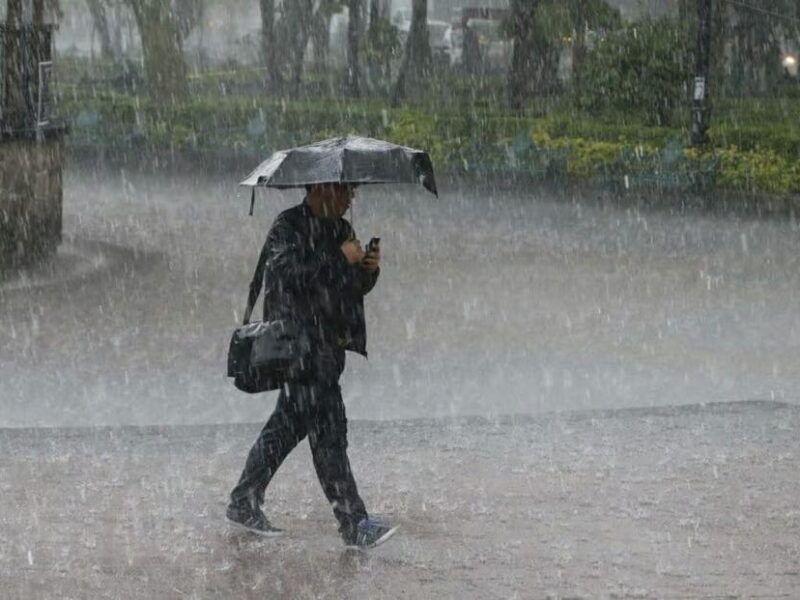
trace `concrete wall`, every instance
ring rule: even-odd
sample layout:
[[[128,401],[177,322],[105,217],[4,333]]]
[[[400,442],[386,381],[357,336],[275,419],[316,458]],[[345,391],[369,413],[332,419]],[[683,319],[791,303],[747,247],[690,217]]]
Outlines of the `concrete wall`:
[[[62,226],[62,173],[64,158],[63,135],[57,134],[40,141],[22,139],[0,140],[0,269],[28,264],[42,258],[55,251],[61,240]]]

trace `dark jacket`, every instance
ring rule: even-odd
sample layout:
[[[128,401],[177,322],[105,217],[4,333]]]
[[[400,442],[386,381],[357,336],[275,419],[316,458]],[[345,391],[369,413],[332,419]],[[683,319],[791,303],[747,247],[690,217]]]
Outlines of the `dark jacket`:
[[[343,242],[355,236],[350,223],[341,218],[328,219],[315,217],[306,201],[278,215],[269,231],[259,259],[250,292],[251,307],[257,296],[262,279],[265,286],[263,320],[293,319],[306,325],[314,338],[319,342],[333,344],[366,356],[366,329],[363,298],[375,285],[379,272],[368,272],[359,265],[350,265],[339,247]]]

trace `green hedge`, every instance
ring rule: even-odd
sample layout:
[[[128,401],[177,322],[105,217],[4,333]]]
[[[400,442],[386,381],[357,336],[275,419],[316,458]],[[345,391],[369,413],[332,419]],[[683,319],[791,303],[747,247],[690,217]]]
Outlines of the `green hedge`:
[[[545,116],[517,116],[495,106],[474,107],[446,106],[434,111],[423,106],[390,108],[378,102],[338,100],[290,101],[238,96],[198,97],[184,105],[158,105],[139,97],[109,92],[80,94],[77,87],[60,89],[59,111],[70,126],[67,147],[78,153],[104,152],[108,155],[181,153],[206,158],[257,160],[278,149],[350,132],[380,137],[427,150],[439,170],[516,173],[547,179],[587,179],[628,186],[691,187],[717,185],[724,188],[784,193],[800,191],[800,128],[790,120],[785,124],[758,125],[752,114],[740,109],[741,125],[731,107],[709,133],[714,144],[710,152],[700,153],[682,148],[681,141],[689,137],[684,128],[647,126],[631,118],[626,121],[555,111]],[[757,105],[751,113],[763,113],[763,107]]]

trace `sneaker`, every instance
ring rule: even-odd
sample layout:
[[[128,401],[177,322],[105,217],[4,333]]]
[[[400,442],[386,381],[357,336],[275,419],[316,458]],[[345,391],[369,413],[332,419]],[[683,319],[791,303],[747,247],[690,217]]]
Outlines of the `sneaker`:
[[[393,536],[398,529],[398,526],[391,527],[375,519],[363,518],[357,525],[354,533],[354,537],[349,540],[349,546],[365,549],[373,548],[383,543]]]
[[[271,537],[279,536],[283,534],[283,530],[276,527],[271,524],[262,510],[258,507],[254,508],[248,503],[243,503],[237,504],[231,503],[227,508],[226,515],[227,519],[233,523],[250,531],[259,535]]]

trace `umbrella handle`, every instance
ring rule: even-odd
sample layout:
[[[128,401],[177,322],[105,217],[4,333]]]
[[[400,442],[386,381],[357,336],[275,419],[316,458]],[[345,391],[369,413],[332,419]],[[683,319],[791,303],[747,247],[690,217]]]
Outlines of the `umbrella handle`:
[[[253,216],[254,211],[255,195],[255,186],[254,186],[251,191],[251,200],[250,205],[249,216]]]

